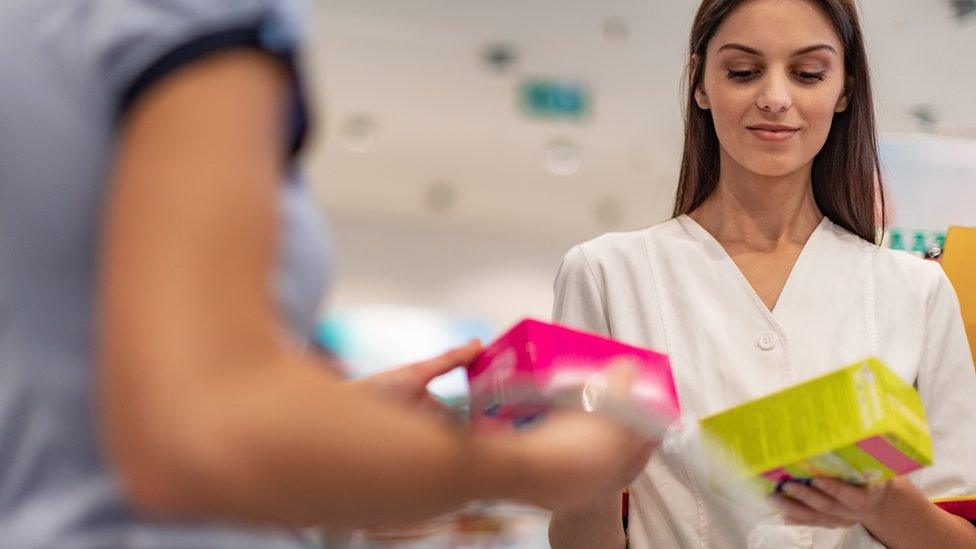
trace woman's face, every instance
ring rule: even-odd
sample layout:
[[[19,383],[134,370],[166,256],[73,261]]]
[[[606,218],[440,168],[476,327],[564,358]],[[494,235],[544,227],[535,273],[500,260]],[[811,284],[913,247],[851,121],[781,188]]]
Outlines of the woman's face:
[[[751,0],[738,7],[725,19],[708,45],[702,85],[694,94],[699,107],[710,110],[722,151],[722,162],[732,161],[754,174],[773,177],[791,174],[810,165],[825,143],[835,113],[846,110],[844,58],[843,47],[830,21],[820,8],[808,0]]]

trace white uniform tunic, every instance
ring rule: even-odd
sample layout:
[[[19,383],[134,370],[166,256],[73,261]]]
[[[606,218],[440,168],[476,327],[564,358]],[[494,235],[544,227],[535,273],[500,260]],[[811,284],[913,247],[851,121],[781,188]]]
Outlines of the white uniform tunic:
[[[976,377],[954,290],[937,264],[867,243],[824,218],[802,251],[774,310],[770,312],[719,243],[690,217],[682,216],[639,232],[605,235],[568,252],[557,275],[554,321],[669,353],[682,410],[702,417],[876,355],[921,393],[934,443],[934,465],[909,476],[930,497],[976,493]],[[786,526],[773,516],[761,520],[711,491],[704,475],[676,453],[657,451],[631,487],[629,539],[633,548],[685,547],[865,548],[881,546],[863,527],[841,530]]]

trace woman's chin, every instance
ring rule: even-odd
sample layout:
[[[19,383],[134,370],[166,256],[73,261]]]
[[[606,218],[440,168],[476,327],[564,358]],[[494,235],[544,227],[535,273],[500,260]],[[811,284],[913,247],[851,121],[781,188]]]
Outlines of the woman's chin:
[[[803,168],[807,164],[791,159],[768,158],[742,164],[747,170],[759,176],[770,178],[774,178],[785,177],[795,173]]]

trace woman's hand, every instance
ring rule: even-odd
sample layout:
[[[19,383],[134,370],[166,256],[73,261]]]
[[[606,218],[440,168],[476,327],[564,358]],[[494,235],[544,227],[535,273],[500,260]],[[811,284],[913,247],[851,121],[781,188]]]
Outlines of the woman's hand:
[[[650,440],[629,428],[594,413],[586,412],[561,412],[548,415],[536,428],[523,434],[521,444],[526,471],[534,481],[536,487],[528,500],[552,511],[574,510],[607,499],[619,499],[625,488],[645,467],[658,441]]]
[[[578,507],[599,499],[617,497],[646,464],[657,441],[651,441],[631,429],[595,413],[578,411],[553,411],[534,428],[526,432],[498,434],[476,434],[475,439],[490,454],[503,457],[496,461],[488,457],[489,469],[504,464],[513,465],[521,479],[512,496],[553,510]],[[443,416],[447,413],[445,407],[426,391],[427,384],[434,378],[473,361],[481,351],[481,345],[476,339],[465,346],[448,351],[439,357],[350,382],[384,398]],[[608,395],[620,399],[629,398],[635,373],[630,365],[622,364],[608,371]]]
[[[940,510],[929,501],[923,492],[905,477],[897,477],[885,483],[869,487],[857,487],[837,480],[822,478],[813,480],[813,486],[807,487],[797,483],[789,483],[784,489],[790,497],[777,496],[773,500],[789,523],[834,528],[843,528],[859,523],[886,547],[895,549],[931,546],[969,548],[976,546],[976,530],[965,520]]]
[[[553,511],[570,510],[608,500],[618,500],[624,489],[646,465],[653,450],[660,442],[649,438],[627,425],[600,411],[587,412],[570,410],[553,410],[536,428],[525,433],[523,444],[531,458],[527,463],[534,464],[535,475],[545,483],[548,478],[552,482],[535,502]],[[603,406],[613,405],[626,408],[637,404],[633,401],[633,386],[638,374],[637,366],[628,362],[621,362],[612,366],[602,374],[605,389],[598,397]]]
[[[858,487],[845,482],[829,478],[814,478],[810,486],[797,482],[788,482],[783,489],[786,496],[774,496],[773,503],[781,511],[788,523],[829,528],[847,528],[859,523],[869,523],[878,512],[890,491],[891,483],[886,482],[866,487]]]
[[[453,349],[435,358],[384,372],[365,378],[348,382],[370,392],[417,409],[439,415],[444,415],[448,411],[438,400],[427,391],[427,386],[433,379],[458,367],[465,366],[473,362],[481,351],[481,342],[473,339],[467,345]]]

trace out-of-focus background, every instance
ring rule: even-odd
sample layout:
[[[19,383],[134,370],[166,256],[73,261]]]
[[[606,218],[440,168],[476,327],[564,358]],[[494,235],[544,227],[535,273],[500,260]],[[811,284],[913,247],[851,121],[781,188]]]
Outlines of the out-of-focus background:
[[[307,160],[308,174],[334,233],[338,270],[333,292],[323,305],[320,338],[363,372],[430,354],[472,335],[488,338],[523,316],[548,317],[552,282],[562,255],[574,245],[606,232],[644,228],[669,217],[681,154],[684,64],[691,21],[698,2],[686,0],[521,1],[427,0],[317,0],[311,56],[318,119],[316,140]],[[939,242],[948,225],[976,223],[976,0],[860,0],[873,74],[884,161],[894,214],[887,244],[918,253]],[[460,391],[460,379],[445,384],[447,394]]]

